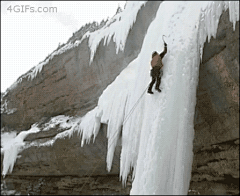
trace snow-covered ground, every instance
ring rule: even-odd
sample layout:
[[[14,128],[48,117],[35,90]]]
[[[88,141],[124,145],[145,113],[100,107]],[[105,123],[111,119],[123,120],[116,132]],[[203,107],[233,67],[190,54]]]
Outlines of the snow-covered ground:
[[[239,2],[218,1],[220,2],[163,1],[160,6],[155,18],[149,27],[140,52],[137,58],[133,60],[105,90],[99,99],[98,106],[88,113],[79,121],[74,122],[70,131],[63,132],[62,136],[71,135],[76,128],[82,136],[82,146],[85,141],[89,142],[92,135],[96,136],[100,127],[100,123],[108,123],[107,135],[108,139],[107,168],[110,172],[114,152],[118,138],[121,134],[122,147],[120,163],[120,176],[125,184],[130,170],[134,169],[131,194],[135,195],[140,194],[175,194],[179,195],[188,193],[193,155],[192,149],[194,133],[193,120],[196,101],[196,90],[198,82],[199,66],[204,43],[208,36],[208,40],[216,35],[220,15],[226,9],[230,8],[230,19],[235,30],[235,24],[239,19]],[[147,94],[146,90],[151,79],[149,74],[152,51],[162,52],[163,48],[162,35],[166,35],[165,41],[168,45],[168,51],[163,60],[163,74],[161,86],[162,93],[154,91],[153,95]],[[107,34],[116,36],[117,50],[122,48],[126,40],[118,38],[117,34],[119,28],[116,24],[112,30],[104,33],[105,40],[109,39]],[[131,27],[132,21],[122,24],[123,31],[119,32],[119,37],[124,38]],[[93,56],[99,42],[97,37],[96,41],[90,39],[90,44]],[[136,10],[131,13],[136,14],[141,5],[136,3]],[[15,160],[6,163],[12,168]],[[100,30],[95,34],[102,34]],[[134,19],[134,16],[128,18]]]

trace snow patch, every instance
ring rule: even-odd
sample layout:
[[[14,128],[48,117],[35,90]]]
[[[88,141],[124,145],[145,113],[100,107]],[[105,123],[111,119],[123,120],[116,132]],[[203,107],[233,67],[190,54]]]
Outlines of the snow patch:
[[[1,113],[12,114],[17,111],[17,108],[15,108],[9,109],[8,106],[8,102],[5,98],[4,102],[2,99],[1,102]]]
[[[67,137],[69,137],[70,138],[73,134],[76,128],[81,120],[81,117],[71,117],[63,115],[58,115],[60,116],[53,117],[49,122],[44,125],[42,131],[48,131],[51,129],[57,127],[55,126],[59,126],[59,128],[66,129],[68,129],[62,132],[57,134],[54,138],[46,142],[42,143],[35,142],[35,141],[28,144],[24,146],[24,149],[31,147],[31,146],[35,146],[39,147],[44,146],[52,146],[58,138],[59,139],[63,139]]]
[[[60,126],[58,127],[65,129],[65,128],[69,128],[73,126],[74,117],[71,117],[63,115],[58,115],[60,116],[52,117],[50,121],[44,125],[44,127],[43,131],[47,131],[52,128],[54,128],[58,125]]]

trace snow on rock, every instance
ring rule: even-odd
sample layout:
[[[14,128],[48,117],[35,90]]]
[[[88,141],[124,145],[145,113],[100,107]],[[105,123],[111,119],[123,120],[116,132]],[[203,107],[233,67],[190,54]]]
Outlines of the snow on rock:
[[[8,106],[8,102],[6,99],[2,101],[1,99],[1,113],[11,114],[17,111],[17,108],[15,108],[9,109]]]
[[[5,99],[2,98],[6,95],[6,91],[5,93],[1,93],[1,113],[4,113],[11,114],[17,111],[17,108],[15,108],[9,109],[8,106],[8,101]]]
[[[43,126],[45,126],[43,130],[44,131],[46,131],[52,128],[55,128],[58,124],[60,128],[69,128],[73,126],[73,121],[74,117],[71,117],[63,115],[59,115],[55,117],[52,117],[50,121]]]
[[[60,115],[52,118],[51,119],[51,120],[43,126],[44,128],[40,131],[47,131],[58,126],[62,129],[66,129],[66,130],[62,132],[57,134],[55,137],[48,141],[43,143],[38,144],[40,143],[34,141],[24,146],[24,149],[28,148],[32,146],[39,146],[37,147],[46,146],[52,146],[55,142],[58,139],[62,139],[67,137],[71,137],[76,128],[81,121],[81,117],[73,117],[62,115]]]
[[[133,168],[133,176],[134,180],[132,186],[131,194],[135,195],[140,194],[187,194],[191,175],[191,169],[193,154],[192,150],[194,130],[194,115],[196,100],[196,90],[198,82],[199,66],[204,43],[207,37],[209,41],[212,35],[215,38],[219,20],[223,10],[230,9],[230,21],[233,22],[233,29],[235,28],[234,24],[239,20],[239,2],[163,2],[160,6],[155,19],[151,24],[145,37],[143,44],[142,49],[137,58],[128,65],[115,80],[112,84],[108,86],[99,99],[98,106],[87,114],[80,123],[80,131],[82,135],[82,144],[98,132],[94,123],[97,117],[100,122],[108,124],[107,136],[108,140],[107,167],[108,171],[110,170],[115,146],[122,129],[122,147],[120,165],[120,176],[125,184],[131,168]],[[155,91],[154,95],[150,95],[145,92],[150,81],[149,70],[149,63],[151,59],[151,55],[153,51],[161,52],[163,48],[162,34],[167,36],[166,41],[168,44],[168,52],[163,60],[164,68],[161,86],[162,90],[160,94]]]

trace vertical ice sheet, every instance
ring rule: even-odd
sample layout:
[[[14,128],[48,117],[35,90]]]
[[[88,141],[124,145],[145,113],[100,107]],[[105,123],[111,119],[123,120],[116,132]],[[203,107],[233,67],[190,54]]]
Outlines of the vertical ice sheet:
[[[160,6],[155,19],[151,24],[145,37],[141,51],[136,59],[128,65],[108,88],[104,91],[99,100],[97,108],[102,112],[100,118],[98,115],[98,122],[108,123],[108,129],[107,133],[108,141],[107,169],[110,170],[113,155],[117,140],[119,136],[119,131],[122,124],[122,148],[120,160],[120,175],[124,185],[132,167],[134,180],[132,187],[131,194],[187,194],[191,175],[191,169],[193,154],[192,149],[193,135],[194,133],[193,122],[196,100],[196,89],[198,82],[198,75],[200,59],[202,56],[203,47],[207,37],[209,42],[212,36],[216,37],[217,30],[219,19],[223,11],[230,8],[230,19],[234,24],[239,18],[239,12],[238,3],[232,2],[220,2],[163,2]],[[151,55],[153,51],[162,52],[163,48],[162,35],[166,35],[166,41],[168,44],[168,52],[163,61],[164,66],[161,87],[163,90],[159,95],[156,91],[153,96],[148,94],[145,91],[150,81],[149,72],[149,63],[151,59]],[[91,126],[81,131],[90,131],[83,136],[86,139],[98,131]],[[87,119],[92,122],[96,119],[97,113],[93,112]],[[81,123],[84,124],[85,118]]]
[[[133,175],[134,179],[131,194],[187,194],[191,173],[193,132],[193,120],[196,101],[196,89],[198,82],[199,61],[202,55],[203,45],[207,37],[209,42],[211,38],[216,36],[219,19],[223,11],[230,7],[230,20],[234,21],[239,20],[239,8],[235,8],[238,3],[220,2],[163,2],[158,10],[156,18],[151,24],[145,37],[141,51],[139,55],[116,79],[103,93],[99,101],[98,105],[103,111],[101,122],[108,123],[108,141],[114,140],[114,148],[118,135],[118,131],[121,121],[123,125],[122,134],[122,148],[120,164],[120,176],[125,184],[128,174],[133,167],[134,169]],[[163,58],[164,68],[164,73],[161,86],[163,90],[160,94],[156,93],[153,95],[144,94],[140,101],[138,101],[150,81],[149,72],[149,65],[152,51],[162,52],[163,48],[162,35],[167,35],[166,41],[168,44],[168,54]],[[111,165],[114,149],[109,146],[107,159],[108,169]],[[118,92],[121,87],[121,94]],[[138,104],[135,109],[136,102]],[[121,112],[117,111],[121,108]]]
[[[132,187],[131,194],[185,194],[188,189],[188,183],[190,179],[192,155],[193,126],[191,120],[192,113],[194,112],[196,83],[193,78],[196,80],[198,63],[192,59],[198,55],[197,47],[191,43],[196,43],[196,37],[192,36],[197,32],[195,26],[198,16],[191,13],[201,13],[190,3],[186,4],[173,2],[176,4],[167,6],[176,6],[177,9],[175,14],[167,15],[165,12],[167,4],[162,4],[157,15],[156,19],[149,28],[148,32],[155,30],[159,32],[165,32],[169,36],[167,41],[174,40],[168,47],[168,52],[164,60],[164,74],[161,85],[163,89],[162,93],[152,96],[150,96],[145,111],[151,117],[146,120],[144,118],[143,126],[140,128],[141,132],[141,137],[137,164],[136,175]],[[157,21],[164,16],[165,21],[172,21],[171,25],[163,26]],[[147,44],[151,38],[150,33],[145,36]],[[191,16],[191,23],[186,19]],[[163,45],[160,40],[158,45]],[[150,107],[152,104],[156,109]],[[156,101],[153,96],[157,97]]]

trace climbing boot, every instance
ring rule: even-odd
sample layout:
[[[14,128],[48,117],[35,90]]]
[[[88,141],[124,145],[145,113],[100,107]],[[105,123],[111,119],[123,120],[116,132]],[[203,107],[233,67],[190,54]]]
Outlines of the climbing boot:
[[[157,87],[156,91],[160,92],[162,91],[158,88]]]
[[[146,91],[150,94],[152,94],[154,93],[150,90]]]

